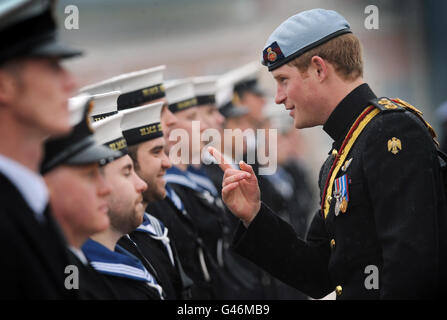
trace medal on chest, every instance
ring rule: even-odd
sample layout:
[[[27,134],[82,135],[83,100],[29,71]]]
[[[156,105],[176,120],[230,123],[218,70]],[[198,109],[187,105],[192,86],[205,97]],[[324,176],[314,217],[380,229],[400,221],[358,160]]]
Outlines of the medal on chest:
[[[336,202],[335,203],[335,216],[338,216],[340,212],[345,213],[348,207],[349,198],[348,185],[348,179],[346,174],[341,177],[337,178],[334,183],[334,197]]]

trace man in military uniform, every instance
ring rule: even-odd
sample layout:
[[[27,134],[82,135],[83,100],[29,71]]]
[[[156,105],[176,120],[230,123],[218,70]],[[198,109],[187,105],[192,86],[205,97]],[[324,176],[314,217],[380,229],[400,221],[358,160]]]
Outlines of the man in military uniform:
[[[61,137],[48,139],[44,146],[45,156],[41,166],[41,172],[50,191],[50,205],[55,218],[61,227],[68,244],[67,250],[70,261],[70,265],[75,266],[78,276],[78,287],[70,289],[79,292],[81,299],[116,299],[117,295],[104,277],[90,266],[82,252],[81,247],[89,236],[109,228],[108,208],[106,198],[110,193],[110,187],[106,182],[100,171],[99,165],[104,163],[108,160],[120,154],[104,146],[97,145],[93,137],[93,132],[90,127],[88,114],[92,101],[91,97],[83,95],[69,100],[70,118],[74,128],[70,134]],[[70,280],[68,273],[66,281]]]
[[[164,150],[165,142],[160,122],[161,111],[163,102],[141,106],[123,111],[123,118],[121,122],[121,127],[128,146],[129,154],[133,161],[136,173],[149,186],[143,193],[143,198],[146,203],[162,200],[166,197],[165,182],[163,177],[167,169],[171,167],[171,163]],[[170,232],[161,221],[153,216],[146,209],[143,219],[143,223],[134,231],[120,239],[119,245],[134,254],[153,268],[158,280],[164,291],[166,299],[174,300],[184,298],[188,295],[187,291],[192,282],[186,275],[178,258],[174,245],[170,240]]]
[[[132,300],[158,300],[163,299],[163,289],[158,282],[154,271],[147,267],[143,261],[117,244],[120,238],[136,229],[143,221],[144,214],[143,193],[147,188],[147,184],[137,176],[134,170],[133,162],[127,153],[127,144],[122,134],[120,125],[123,114],[119,113],[94,123],[96,143],[105,145],[112,149],[120,152],[120,156],[102,167],[102,171],[106,180],[111,187],[111,191],[107,198],[108,214],[110,221],[110,227],[94,235],[83,245],[82,249],[90,264],[99,272],[103,274],[117,293],[119,299]]]
[[[290,226],[274,215],[261,201],[256,178],[251,167],[241,161],[238,172],[223,162],[221,166],[225,171],[222,193],[225,203],[242,221],[235,238],[234,247],[237,252],[253,261],[277,277],[315,298],[323,297],[335,289],[338,299],[416,299],[438,297],[445,282],[447,245],[444,234],[446,230],[446,203],[436,145],[433,140],[433,132],[414,107],[398,99],[378,98],[363,80],[363,69],[359,41],[352,33],[348,22],[336,12],[314,8],[291,17],[274,31],[267,42],[262,61],[270,70],[277,83],[276,103],[284,105],[294,119],[296,129],[321,125],[334,141],[328,158],[322,167],[319,178],[321,207],[314,217],[305,242],[298,238]],[[211,150],[214,156],[221,158],[218,150]]]
[[[0,10],[0,37],[2,41],[0,52],[0,148],[0,251],[2,255],[0,273],[2,288],[0,296],[6,298],[49,299],[74,298],[76,294],[64,287],[64,270],[68,263],[64,249],[64,242],[48,208],[48,192],[41,176],[37,174],[42,154],[42,143],[47,137],[67,134],[70,130],[69,116],[67,101],[76,85],[74,79],[60,64],[61,59],[80,55],[79,51],[65,47],[57,41],[56,25],[52,15],[50,1],[3,1]]]
[[[228,268],[228,260],[232,258],[227,255],[228,246],[225,246],[225,236],[229,231],[222,203],[212,182],[207,176],[197,175],[197,169],[192,170],[188,167],[195,155],[200,155],[200,141],[192,141],[196,138],[193,132],[193,120],[200,121],[200,133],[208,128],[209,122],[202,122],[198,109],[203,100],[198,98],[195,94],[193,79],[183,79],[166,83],[166,94],[170,110],[176,119],[167,130],[180,129],[187,131],[189,139],[183,139],[180,143],[185,154],[181,154],[182,160],[174,166],[168,169],[165,178],[168,185],[168,194],[171,188],[184,205],[185,213],[181,225],[177,218],[172,217],[170,227],[186,270],[192,278],[200,292],[198,298],[207,298],[205,293],[210,285],[214,299],[234,298],[244,290],[241,279],[237,278],[234,271]],[[198,240],[187,243],[179,243],[177,235],[185,232],[188,227],[188,237],[192,236]],[[174,155],[173,149],[178,148],[178,144],[174,144],[171,138],[167,143],[168,152]],[[169,125],[164,126],[166,114],[162,114],[162,123],[163,129]],[[197,267],[201,268],[203,272],[203,279],[200,271]],[[197,256],[200,260],[197,265]]]

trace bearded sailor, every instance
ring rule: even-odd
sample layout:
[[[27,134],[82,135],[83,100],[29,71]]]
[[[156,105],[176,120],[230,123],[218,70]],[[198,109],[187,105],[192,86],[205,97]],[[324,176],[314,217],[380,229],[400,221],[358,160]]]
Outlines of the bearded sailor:
[[[104,231],[93,235],[82,248],[85,255],[95,269],[105,275],[118,294],[120,299],[134,299],[155,300],[164,299],[163,289],[160,285],[155,271],[145,264],[138,258],[117,244],[120,238],[136,229],[143,221],[144,208],[142,194],[147,188],[147,184],[136,175],[132,160],[127,154],[127,144],[122,134],[120,125],[123,114],[119,113],[94,123],[95,137],[98,143],[105,145],[113,150],[120,151],[120,156],[102,167],[102,171],[106,180],[111,185],[111,192],[107,200],[109,209],[110,227]]]

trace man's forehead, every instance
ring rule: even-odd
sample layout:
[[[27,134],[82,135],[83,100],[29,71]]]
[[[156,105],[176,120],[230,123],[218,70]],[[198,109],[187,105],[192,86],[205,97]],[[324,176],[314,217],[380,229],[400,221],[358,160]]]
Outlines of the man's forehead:
[[[81,171],[85,171],[97,168],[99,168],[99,164],[97,163],[89,163],[91,164],[75,165],[67,165],[68,168]]]
[[[125,155],[105,165],[105,168],[111,169],[113,171],[119,171],[126,168],[130,166],[131,168],[133,167],[133,163],[132,160],[129,155]]]
[[[185,118],[193,114],[196,114],[198,109],[198,107],[193,107],[180,111],[176,112],[175,115],[179,118]]]
[[[287,64],[285,64],[278,68],[271,71],[271,73],[273,76],[275,78],[282,75],[289,74],[294,68],[290,66]]]
[[[142,143],[141,142],[140,148],[145,149],[151,149],[161,146],[159,147],[164,147],[166,143],[165,144],[165,140],[164,136],[162,136],[160,137],[146,141]]]

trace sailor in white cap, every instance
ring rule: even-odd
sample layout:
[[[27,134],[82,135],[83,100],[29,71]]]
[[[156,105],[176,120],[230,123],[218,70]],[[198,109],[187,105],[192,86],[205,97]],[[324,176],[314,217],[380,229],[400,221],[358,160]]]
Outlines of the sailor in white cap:
[[[197,109],[201,109],[198,99],[204,95],[197,95],[194,89],[194,82],[190,79],[183,79],[166,83],[166,92],[170,110],[177,117],[177,122],[172,129],[179,129],[188,134],[186,139],[182,138],[179,143],[187,154],[180,159],[179,163],[168,169],[165,178],[168,184],[181,200],[186,212],[185,219],[191,219],[195,228],[194,233],[196,241],[200,240],[204,247],[191,249],[191,245],[186,242],[189,237],[176,244],[185,255],[190,255],[184,258],[192,269],[191,276],[199,289],[204,291],[209,284],[205,283],[211,280],[211,297],[218,298],[253,298],[250,285],[256,282],[229,251],[229,240],[231,232],[231,224],[225,211],[218,192],[214,184],[200,165],[200,160],[193,163],[193,156],[200,156],[202,143],[198,140],[202,132],[207,129],[210,122],[203,121]],[[174,225],[173,230],[176,234],[182,232],[180,228],[185,228],[183,220],[183,226],[179,223]],[[200,124],[200,135],[193,131],[193,120]],[[205,254],[197,264],[197,249],[203,250],[199,256]],[[217,285],[216,279],[225,279],[221,285]],[[171,141],[167,143],[170,148],[177,148]],[[198,272],[197,265],[203,270],[203,276]],[[170,149],[170,154],[176,154]],[[200,147],[199,151],[193,148]]]
[[[216,129],[220,131],[223,129],[224,117],[219,111],[217,107],[216,101],[216,97],[218,82],[218,77],[214,76],[203,76],[201,77],[196,77],[192,79],[194,87],[195,97],[196,95],[198,106],[201,107],[196,110],[198,110],[201,121],[207,123],[207,126],[210,128]]]
[[[235,240],[235,250],[283,281],[294,286],[314,298],[320,298],[335,290],[338,299],[417,299],[438,297],[446,283],[447,238],[442,235],[447,231],[445,215],[447,208],[434,131],[423,119],[418,109],[399,99],[377,98],[363,79],[363,65],[359,41],[352,33],[349,23],[338,12],[321,9],[313,9],[296,14],[285,21],[269,36],[262,55],[262,63],[268,67],[277,83],[276,104],[283,104],[293,118],[296,128],[319,126],[334,140],[329,156],[322,168],[319,181],[321,207],[314,217],[305,240],[299,239],[290,227],[262,204],[257,181],[250,166],[241,163],[242,171],[235,172],[226,164],[220,165],[225,170],[222,194],[226,204],[242,221]],[[214,151],[213,155],[220,157],[219,152]]]
[[[138,177],[134,170],[133,162],[127,154],[127,144],[120,127],[123,114],[119,113],[93,123],[97,143],[102,144],[120,153],[115,159],[102,167],[103,174],[111,189],[107,201],[110,226],[103,231],[95,234],[83,245],[82,249],[89,262],[96,270],[104,275],[117,293],[119,299],[125,299],[158,300],[163,299],[163,290],[156,278],[156,274],[152,270],[148,270],[141,260],[117,244],[120,238],[136,229],[142,223],[144,212],[143,193],[147,188],[147,184]]]
[[[166,193],[164,176],[167,169],[171,167],[171,163],[165,152],[165,141],[160,121],[161,111],[164,102],[160,102],[122,111],[123,115],[121,123],[121,129],[127,142],[129,154],[133,161],[136,173],[143,181],[147,183],[148,187],[143,193],[143,198],[146,203],[162,200],[166,197]],[[169,300],[185,298],[192,282],[184,272],[173,243],[170,239],[171,234],[163,222],[152,215],[150,211],[145,210],[142,224],[118,242],[121,246],[138,257],[146,264],[148,269],[155,270],[158,283],[163,287],[164,297]]]
[[[259,79],[262,67],[257,60],[249,63],[225,73],[221,78],[226,78],[234,84],[234,91],[235,97],[234,99],[237,105],[244,106],[248,111],[248,117],[251,123],[251,128],[261,128],[265,119],[263,115],[263,109],[266,103],[265,92],[259,85]]]

